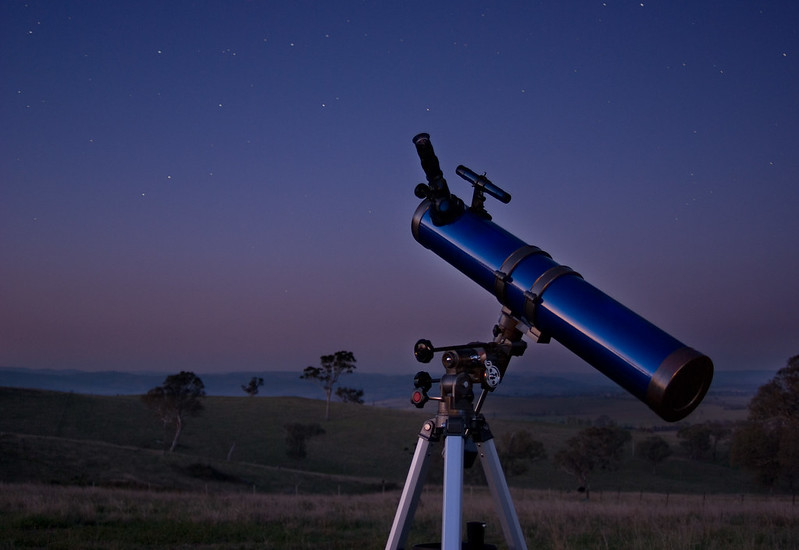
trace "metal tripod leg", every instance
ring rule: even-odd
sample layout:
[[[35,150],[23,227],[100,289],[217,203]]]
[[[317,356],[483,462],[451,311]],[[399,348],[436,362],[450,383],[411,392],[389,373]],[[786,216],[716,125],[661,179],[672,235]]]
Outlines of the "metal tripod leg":
[[[428,421],[424,425],[418,439],[414,455],[403,490],[388,540],[385,547],[386,550],[400,550],[404,549],[411,524],[421,493],[428,465],[430,439],[429,435],[433,432],[433,421]]]
[[[461,533],[464,455],[465,437],[452,433],[444,439],[445,450],[441,549],[446,550],[461,550]],[[429,462],[431,441],[437,441],[432,420],[423,426],[395,516],[385,550],[404,550],[411,524],[420,498]],[[509,550],[528,550],[493,439],[489,436],[486,440],[477,442],[481,462]]]
[[[485,441],[477,443],[480,454],[481,462],[494,503],[495,508],[500,520],[506,542],[510,550],[527,550],[526,542],[514,507],[506,480],[504,476],[493,439],[489,438]]]
[[[461,550],[462,491],[463,486],[464,452],[465,441],[463,436],[451,434],[445,438],[445,452],[442,525],[442,550]]]

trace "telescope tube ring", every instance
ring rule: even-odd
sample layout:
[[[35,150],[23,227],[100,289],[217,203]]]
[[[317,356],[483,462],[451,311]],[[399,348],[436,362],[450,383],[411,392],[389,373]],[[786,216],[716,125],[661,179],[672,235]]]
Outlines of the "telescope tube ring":
[[[506,298],[505,292],[506,284],[512,280],[511,277],[513,270],[527,257],[534,254],[542,254],[550,258],[552,258],[547,252],[536,246],[532,245],[526,245],[517,249],[506,258],[499,270],[495,271],[495,277],[494,292],[500,303],[504,303]]]
[[[557,265],[548,269],[539,276],[528,291],[525,294],[525,299],[524,316],[532,326],[536,326],[536,310],[538,305],[543,299],[542,295],[553,282],[560,277],[566,275],[573,275],[582,279],[582,276],[569,267],[564,265]]]

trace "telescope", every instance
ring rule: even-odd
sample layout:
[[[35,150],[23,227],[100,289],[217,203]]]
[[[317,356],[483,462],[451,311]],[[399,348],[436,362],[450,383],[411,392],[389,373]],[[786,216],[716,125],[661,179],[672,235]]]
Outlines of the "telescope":
[[[493,222],[485,207],[486,194],[506,204],[512,196],[483,176],[462,165],[455,172],[475,188],[470,206],[450,192],[427,133],[420,133],[413,138],[428,183],[416,186],[415,195],[422,200],[412,218],[412,232],[415,239],[496,297],[503,309],[534,342],[544,343],[554,339],[647,405],[663,420],[674,422],[685,418],[699,405],[709,388],[714,372],[710,358],[679,341],[593,286],[574,270],[558,263],[545,251],[523,241]]]

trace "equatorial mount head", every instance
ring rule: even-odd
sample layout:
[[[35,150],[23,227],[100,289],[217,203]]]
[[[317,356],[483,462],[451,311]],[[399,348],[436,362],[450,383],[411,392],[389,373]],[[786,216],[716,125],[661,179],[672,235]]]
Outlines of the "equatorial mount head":
[[[467,374],[475,384],[479,384],[488,391],[493,391],[502,379],[506,367],[511,356],[522,354],[524,347],[515,345],[504,345],[493,342],[484,343],[480,342],[473,342],[468,344],[435,348],[429,339],[419,339],[414,346],[414,356],[420,363],[429,363],[437,352],[443,352],[441,360],[447,374]],[[415,388],[424,388],[431,377],[425,372],[419,372],[414,381]]]

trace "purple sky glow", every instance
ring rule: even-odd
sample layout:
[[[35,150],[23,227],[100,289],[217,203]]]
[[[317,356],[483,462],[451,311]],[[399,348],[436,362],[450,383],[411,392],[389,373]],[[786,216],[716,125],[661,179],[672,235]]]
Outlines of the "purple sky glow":
[[[0,366],[61,369],[196,372],[301,370],[324,354],[351,349],[362,372],[414,373],[413,343],[423,336],[440,345],[487,339],[501,309],[496,299],[412,239],[409,222],[418,202],[412,190],[424,177],[410,138],[429,131],[450,188],[464,199],[472,192],[453,170],[463,163],[514,195],[511,204],[486,203],[496,223],[580,272],[587,280],[676,337],[712,357],[718,370],[777,369],[799,351],[799,6],[791,0],[737,2],[641,1],[441,2],[161,2],[7,1],[0,8]],[[591,368],[555,342],[530,348],[511,368],[577,371]]]

